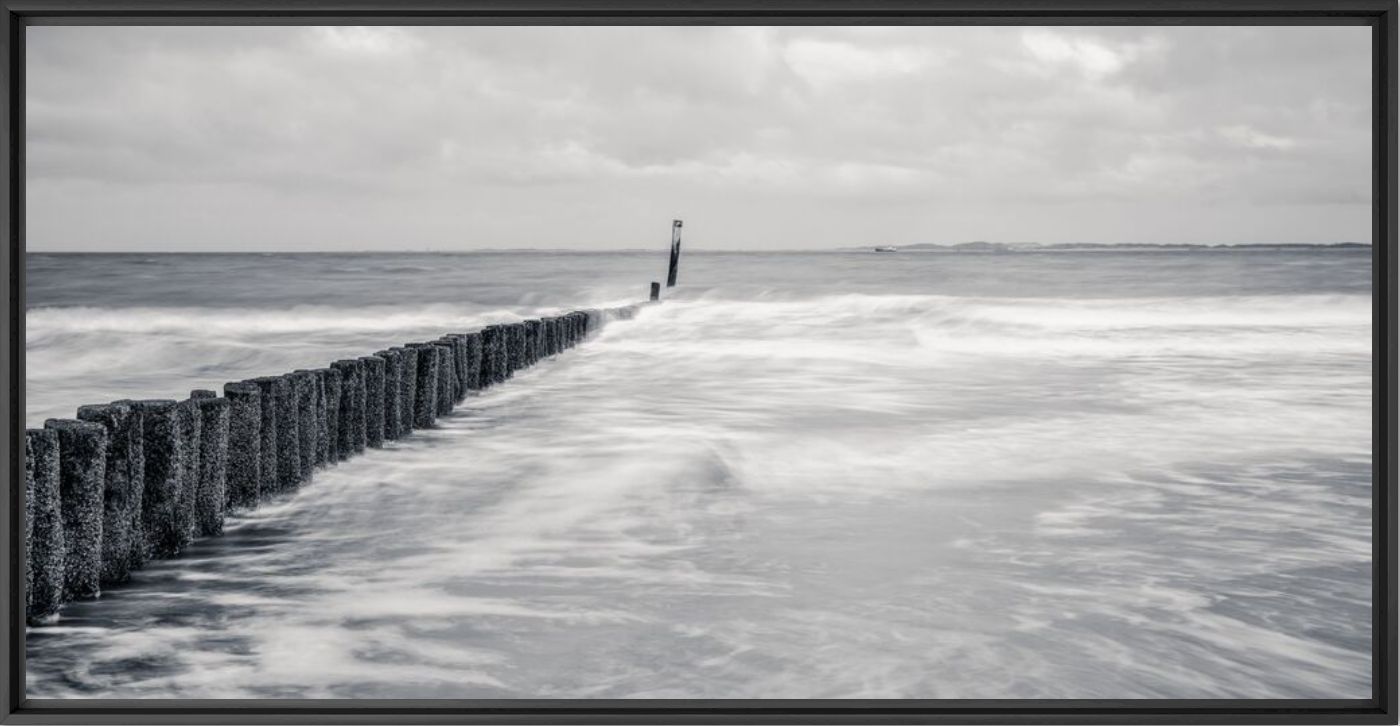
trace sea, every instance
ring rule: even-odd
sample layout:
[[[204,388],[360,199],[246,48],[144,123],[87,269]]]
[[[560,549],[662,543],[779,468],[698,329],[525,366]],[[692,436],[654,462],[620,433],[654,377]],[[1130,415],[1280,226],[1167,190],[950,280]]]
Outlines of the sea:
[[[935,699],[1370,698],[1372,691],[1372,262],[1370,248],[1152,248],[981,252],[687,252],[664,300],[466,401],[432,428],[317,473],[302,489],[230,518],[225,536],[208,539],[26,632],[29,698],[690,698]],[[29,254],[27,261],[25,414],[29,427],[111,399],[172,397],[505,321],[641,301],[667,268],[662,251],[315,254]]]

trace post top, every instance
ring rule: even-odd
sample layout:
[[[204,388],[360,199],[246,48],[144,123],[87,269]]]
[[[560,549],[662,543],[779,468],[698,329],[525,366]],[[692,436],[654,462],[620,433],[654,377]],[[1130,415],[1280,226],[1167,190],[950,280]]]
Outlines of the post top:
[[[44,425],[46,429],[62,431],[74,431],[90,433],[105,433],[105,427],[98,423],[94,422],[75,419],[61,419],[55,418],[46,420]]]
[[[240,381],[236,382],[228,382],[224,384],[224,389],[225,393],[232,392],[259,394],[261,391],[257,384],[251,381]]]
[[[172,399],[145,399],[141,400],[122,400],[114,401],[113,404],[128,405],[136,409],[146,411],[157,411],[169,408],[175,406],[177,402]]]
[[[133,408],[132,402],[115,402],[107,404],[88,404],[80,405],[77,410],[77,418],[87,420],[91,416],[99,416],[113,412],[120,413],[130,412]]]

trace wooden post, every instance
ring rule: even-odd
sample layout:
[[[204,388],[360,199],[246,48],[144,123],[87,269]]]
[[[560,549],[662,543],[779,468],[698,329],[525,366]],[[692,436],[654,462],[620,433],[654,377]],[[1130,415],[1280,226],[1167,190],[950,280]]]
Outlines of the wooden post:
[[[227,464],[225,509],[254,507],[257,503],[260,486],[262,405],[260,389],[254,382],[228,382],[224,386],[224,397],[229,401],[230,409],[229,456]]]
[[[650,283],[650,301],[658,301],[660,296],[660,283],[654,281]]]
[[[321,369],[325,378],[327,464],[343,461],[349,455],[341,448],[340,433],[342,418],[345,414],[342,410],[344,380],[342,371],[332,366]]]
[[[127,405],[110,404],[106,405],[86,405],[78,408],[76,417],[80,420],[100,423],[108,432],[108,456],[105,469],[104,514],[102,528],[102,569],[100,579],[102,584],[123,582],[128,579],[130,571],[140,567],[145,544],[141,518],[142,495],[145,483],[144,474],[143,420],[140,412]]]
[[[143,428],[143,466],[144,484],[142,496],[142,528],[147,542],[140,555],[140,562],[144,563],[147,559],[173,556],[179,551],[178,534],[174,529],[175,513],[185,468],[184,461],[191,444],[182,438],[176,419],[176,401],[167,399],[119,402],[113,403],[129,405],[142,414]]]
[[[414,430],[415,425],[418,366],[418,355],[416,349],[404,346],[393,348],[399,353],[401,360],[400,372],[401,372],[399,397],[400,413],[399,411],[400,436],[407,436]]]
[[[216,395],[213,391],[197,390],[191,392],[191,397],[196,403],[201,417],[198,478],[195,484],[195,520],[196,536],[214,536],[222,533],[225,516],[226,490],[228,464],[230,421],[230,405],[228,399]]]
[[[377,356],[365,356],[358,359],[361,363],[365,382],[365,398],[364,411],[367,447],[382,448],[384,440],[385,373],[387,360]]]
[[[196,399],[186,399],[177,403],[175,407],[176,424],[186,452],[181,460],[182,472],[174,514],[174,528],[177,535],[177,553],[190,545],[195,540],[196,524],[196,503],[200,470],[200,454],[202,430],[202,417]]]
[[[64,566],[66,547],[61,505],[59,433],[51,429],[27,429],[25,462],[26,549],[28,556],[26,564],[26,619],[31,624],[41,624],[58,612],[63,602]]]
[[[258,386],[261,417],[259,429],[260,435],[260,451],[259,484],[256,490],[261,498],[267,497],[277,490],[278,460],[278,438],[277,397],[274,377],[259,377],[244,382]],[[148,462],[150,450],[148,438],[147,450]]]
[[[399,350],[382,350],[374,354],[384,360],[383,439],[394,440],[400,437],[403,429],[400,417],[402,409],[401,402],[402,358]]]
[[[102,526],[104,515],[105,470],[108,447],[107,429],[99,423],[70,419],[50,419],[45,422],[45,428],[56,432],[58,439],[60,512],[65,541],[65,551],[63,559],[63,599],[95,598],[99,595],[102,564]]]
[[[667,282],[667,287],[672,287],[676,285],[681,244],[681,238],[682,220],[673,220],[673,232]]]

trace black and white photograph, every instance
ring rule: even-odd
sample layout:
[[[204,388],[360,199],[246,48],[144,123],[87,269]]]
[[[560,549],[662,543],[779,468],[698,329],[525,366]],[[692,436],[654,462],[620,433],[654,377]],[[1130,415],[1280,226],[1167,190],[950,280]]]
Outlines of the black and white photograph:
[[[1372,699],[1376,691],[1375,439],[1375,149],[1372,27],[1357,24],[633,25],[52,24],[23,30],[23,692],[32,699],[834,699]]]

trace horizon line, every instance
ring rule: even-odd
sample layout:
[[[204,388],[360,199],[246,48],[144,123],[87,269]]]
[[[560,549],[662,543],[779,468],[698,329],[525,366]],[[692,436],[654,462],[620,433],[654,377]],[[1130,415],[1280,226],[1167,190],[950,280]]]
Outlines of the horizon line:
[[[1329,242],[1273,242],[1201,243],[1079,242],[1057,243],[1023,242],[996,242],[977,240],[972,242],[881,244],[876,243],[830,247],[780,248],[688,248],[686,252],[699,253],[785,252],[834,252],[868,250],[878,248],[940,248],[952,250],[971,245],[986,245],[1004,247],[1063,249],[1078,247],[1099,248],[1125,247],[1130,248],[1182,248],[1300,247],[1375,246],[1372,242],[1339,241]],[[463,249],[379,249],[373,248],[341,250],[274,250],[218,249],[190,251],[155,249],[88,250],[78,249],[26,249],[24,254],[160,254],[183,255],[228,254],[270,255],[308,254],[451,254],[528,252],[545,253],[575,253],[666,252],[665,248],[622,247],[585,249],[565,248],[519,247],[498,248],[487,247]]]

